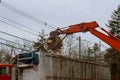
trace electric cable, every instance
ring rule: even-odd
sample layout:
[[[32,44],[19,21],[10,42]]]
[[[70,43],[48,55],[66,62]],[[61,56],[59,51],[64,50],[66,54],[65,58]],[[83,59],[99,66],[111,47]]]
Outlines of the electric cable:
[[[38,35],[29,31],[23,29],[19,27],[12,24],[6,22],[2,20],[0,20],[0,22],[1,22],[8,25],[18,29],[28,33],[33,35],[38,36]]]
[[[16,42],[11,41],[6,39],[0,38],[0,40],[7,41],[5,42],[10,42],[16,44],[26,47],[30,47]]]
[[[50,25],[46,22],[43,22],[43,21],[36,18],[25,13],[23,13],[23,12],[16,9],[12,7],[12,6],[1,1],[2,2],[0,2],[2,6],[12,11],[13,12],[14,12],[20,15],[32,20],[36,22],[41,25],[41,24],[47,26],[49,26],[51,28],[57,28]]]
[[[0,33],[2,33],[13,37],[23,40],[33,43],[34,42],[20,37],[19,37],[12,34],[7,33],[3,31],[0,31]]]
[[[4,43],[0,42],[1,45],[9,46],[10,47],[21,50],[28,51],[29,51],[29,50],[21,48],[19,48],[15,46]]]
[[[25,26],[26,25],[23,25],[14,21],[2,16],[0,16],[2,18],[9,21],[18,25],[26,29],[33,31],[37,33],[39,33],[39,31],[35,30]]]

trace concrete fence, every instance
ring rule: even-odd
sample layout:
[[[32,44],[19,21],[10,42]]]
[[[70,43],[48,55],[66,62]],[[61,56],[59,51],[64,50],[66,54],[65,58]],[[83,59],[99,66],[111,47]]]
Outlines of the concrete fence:
[[[108,65],[103,64],[99,64],[85,61],[71,58],[63,56],[50,54],[42,54],[40,53],[39,65],[37,66],[32,67],[34,68],[23,69],[22,73],[21,74],[21,79],[19,80],[110,80],[110,70]]]
[[[45,55],[48,63],[46,63],[46,64],[50,63],[51,67],[49,67],[51,73],[47,72],[49,71],[48,69],[46,73],[47,75],[47,79],[45,80],[110,80],[110,71],[109,66],[104,64],[100,64],[89,62],[76,59],[74,59],[67,57],[56,55]]]

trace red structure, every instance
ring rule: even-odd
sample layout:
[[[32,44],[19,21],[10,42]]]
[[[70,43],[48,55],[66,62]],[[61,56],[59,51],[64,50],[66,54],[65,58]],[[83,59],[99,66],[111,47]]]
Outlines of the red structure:
[[[58,40],[61,41],[59,39],[57,40],[56,38],[55,40],[56,35],[64,34],[68,35],[71,34],[81,32],[88,32],[92,33],[92,34],[100,39],[115,49],[120,52],[120,39],[119,39],[113,35],[109,32],[107,31],[103,28],[99,27],[98,23],[95,21],[91,22],[85,22],[78,24],[72,25],[66,28],[67,29],[59,28],[58,29],[54,31],[54,34],[51,35],[50,33],[50,37],[48,39],[50,43],[48,43],[48,47],[51,48],[49,49],[56,48],[59,44]],[[104,32],[101,32],[95,28],[99,28],[98,27]],[[55,34],[56,32],[56,34],[55,36]]]
[[[10,64],[0,64],[0,80],[11,80],[11,71],[12,65]]]

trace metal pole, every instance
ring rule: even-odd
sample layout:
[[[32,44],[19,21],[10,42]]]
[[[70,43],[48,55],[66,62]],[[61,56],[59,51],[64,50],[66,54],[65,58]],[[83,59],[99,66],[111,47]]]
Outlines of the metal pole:
[[[99,41],[99,46],[100,50],[99,52],[101,55],[101,41]]]
[[[79,59],[81,59],[81,37],[79,35]]]

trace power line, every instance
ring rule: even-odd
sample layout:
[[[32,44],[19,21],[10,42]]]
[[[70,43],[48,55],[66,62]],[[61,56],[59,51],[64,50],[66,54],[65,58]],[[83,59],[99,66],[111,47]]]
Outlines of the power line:
[[[9,46],[10,47],[21,50],[28,51],[29,51],[29,50],[21,48],[19,48],[15,46],[4,43],[0,42],[1,45]]]
[[[33,35],[38,36],[38,35],[31,32],[23,29],[17,26],[11,24],[1,20],[0,21],[1,22],[13,27],[23,31]]]
[[[16,36],[11,34],[1,31],[0,32],[1,33],[14,37],[22,40],[24,40],[32,43],[34,42],[29,40]]]
[[[28,27],[26,27],[26,26],[16,22],[9,19],[5,17],[1,16],[0,17],[7,20],[20,26],[29,30],[33,31],[37,33],[39,33],[39,31],[37,31]]]
[[[10,42],[16,44],[26,47],[30,47],[16,42],[11,41],[6,39],[0,38],[0,40],[7,41],[5,42]]]
[[[51,28],[57,28],[50,25],[46,22],[44,22],[34,17],[22,12],[23,11],[19,11],[11,6],[11,5],[5,3],[1,1],[2,5],[3,6],[8,9],[11,10],[11,11],[16,13],[27,18],[32,20],[36,22],[41,25],[41,24],[47,26],[49,26]]]

